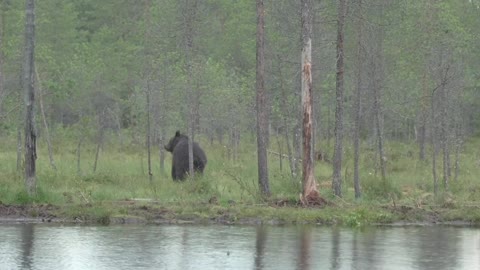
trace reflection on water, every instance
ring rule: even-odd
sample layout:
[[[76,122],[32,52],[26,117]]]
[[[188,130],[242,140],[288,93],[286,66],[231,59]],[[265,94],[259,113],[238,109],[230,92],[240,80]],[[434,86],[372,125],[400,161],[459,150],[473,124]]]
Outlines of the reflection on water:
[[[361,230],[355,229],[322,227],[218,226],[160,226],[146,225],[124,226],[54,226],[25,224],[27,225],[0,225],[0,269],[212,269],[300,269],[451,269],[480,269],[480,229],[442,227],[366,228]]]

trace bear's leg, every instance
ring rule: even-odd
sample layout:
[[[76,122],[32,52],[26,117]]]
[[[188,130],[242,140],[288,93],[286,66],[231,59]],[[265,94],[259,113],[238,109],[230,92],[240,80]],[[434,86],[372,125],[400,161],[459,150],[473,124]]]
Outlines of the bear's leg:
[[[176,166],[172,165],[172,171],[171,172],[173,180],[177,180],[175,167]]]

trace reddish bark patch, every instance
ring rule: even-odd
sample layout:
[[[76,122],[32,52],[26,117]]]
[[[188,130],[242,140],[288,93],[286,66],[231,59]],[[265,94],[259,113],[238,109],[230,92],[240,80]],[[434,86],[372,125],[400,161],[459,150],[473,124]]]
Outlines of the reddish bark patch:
[[[305,207],[323,207],[327,205],[329,203],[323,198],[322,198],[317,190],[313,190],[306,195],[307,196],[300,195],[300,200],[301,204]]]

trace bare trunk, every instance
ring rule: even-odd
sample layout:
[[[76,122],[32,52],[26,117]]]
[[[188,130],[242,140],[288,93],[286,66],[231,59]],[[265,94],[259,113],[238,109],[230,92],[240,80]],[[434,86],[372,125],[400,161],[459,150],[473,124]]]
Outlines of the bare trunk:
[[[3,6],[1,6],[0,9],[0,116],[2,115],[3,111],[3,102],[5,95],[6,97],[5,90],[5,86],[4,65],[4,48],[3,43],[4,45],[5,27],[5,14]]]
[[[188,151],[189,171],[189,175],[193,180],[195,176],[194,173],[193,147],[194,127],[195,117],[193,112],[194,102],[194,95],[192,79],[193,77],[192,67],[192,63],[194,32],[194,26],[196,15],[197,4],[197,0],[193,0],[191,4],[189,0],[187,0],[185,4],[184,22],[185,24],[185,52],[186,86],[186,91],[187,99],[189,106],[187,114],[188,132]]]
[[[258,165],[258,178],[260,191],[263,196],[270,196],[268,169],[267,148],[268,117],[267,112],[267,99],[264,85],[265,81],[264,76],[265,72],[264,41],[265,35],[264,31],[265,25],[264,19],[265,11],[263,0],[256,0],[257,25],[256,42],[256,96],[257,130],[257,143]]]
[[[153,176],[151,162],[151,133],[150,112],[150,92],[149,81],[147,77],[146,101],[146,114],[147,112],[146,135],[147,155],[148,174],[150,182],[154,181],[153,180]]]
[[[17,157],[16,166],[17,172],[20,172],[22,168],[22,136],[21,127],[22,126],[18,125],[17,130]]]
[[[427,73],[425,69],[422,78],[422,84],[423,92],[421,110],[421,115],[419,132],[418,136],[419,150],[419,159],[421,160],[425,160],[425,155],[426,133],[426,125],[428,114],[428,103],[427,99],[429,94],[428,95],[427,78]]]
[[[283,152],[283,148],[282,144],[280,140],[280,135],[277,128],[277,130],[276,135],[278,151],[279,151],[279,167],[280,171],[283,171],[283,156],[284,156]]]
[[[81,169],[81,148],[84,138],[84,136],[81,136],[77,145],[77,174],[80,175],[82,174]]]
[[[283,120],[285,141],[287,146],[287,152],[292,180],[296,178],[296,166],[295,157],[293,156],[289,136],[290,130],[289,128],[287,116],[290,115],[290,111],[288,110],[288,106],[286,100],[286,90],[284,84],[283,76],[281,67],[279,64],[279,77],[280,83],[281,99],[280,99],[283,110],[281,110]],[[280,58],[281,57],[277,56],[280,63]]]
[[[377,135],[378,151],[380,166],[382,180],[385,184],[386,178],[385,161],[385,157],[383,143],[383,135],[380,112],[380,103],[378,95],[379,95],[379,89],[375,88],[378,86],[375,86],[374,100],[375,118],[375,130]]]
[[[27,193],[31,196],[36,196],[36,138],[35,121],[34,117],[35,113],[34,106],[35,101],[34,80],[35,31],[35,9],[34,0],[26,0],[26,13],[25,36],[25,46],[23,84],[25,95],[26,112],[25,119],[25,182]]]
[[[431,135],[432,157],[432,173],[433,179],[434,195],[438,195],[438,182],[436,168],[436,142],[435,138],[436,134],[435,119],[435,114],[434,97],[434,93],[432,93],[431,100]]]
[[[386,188],[386,166],[385,162],[386,158],[384,151],[383,124],[382,101],[382,92],[384,80],[384,55],[383,48],[384,36],[384,31],[383,26],[380,26],[379,31],[377,38],[376,61],[374,65],[373,87],[374,93],[374,114],[375,128],[377,137],[378,149],[380,168],[382,180]],[[384,8],[385,2],[381,2],[379,9],[380,17],[384,19]]]
[[[354,115],[355,119],[354,136],[354,180],[355,199],[360,199],[361,195],[359,169],[360,141],[361,115],[361,98],[362,76],[362,65],[363,61],[362,38],[362,0],[358,0],[358,8],[357,35],[357,58],[356,81],[356,90]]]
[[[313,4],[311,0],[302,0],[302,14],[301,18],[302,26],[302,51],[301,55],[302,75],[301,85],[302,91],[302,112],[303,124],[302,128],[303,132],[303,158],[302,162],[303,184],[303,190],[302,203],[307,205],[319,201],[319,193],[316,181],[314,175],[313,144],[313,110],[312,106],[313,102],[312,89],[312,13]]]
[[[341,197],[342,195],[342,185],[341,187],[342,180],[341,171],[342,163],[343,141],[343,109],[344,87],[344,51],[343,47],[344,33],[344,24],[346,7],[345,0],[338,0],[337,37],[337,55],[336,88],[336,102],[335,137],[335,143],[333,163],[333,171],[332,186],[335,195]]]
[[[145,59],[144,64],[144,74],[146,82],[146,90],[145,88],[146,96],[146,115],[147,113],[146,134],[147,158],[148,174],[150,182],[153,182],[153,177],[151,161],[151,125],[150,116],[151,112],[150,99],[151,95],[150,84],[150,70],[151,68],[149,59],[150,57],[150,48],[149,44],[150,36],[150,13],[151,1],[147,0],[144,7],[145,23],[144,48]]]
[[[446,117],[448,117],[447,112],[447,98],[446,91],[445,82],[442,82],[442,85],[440,89],[441,99],[440,103],[442,107],[441,110],[441,119],[440,123],[441,127],[441,143],[443,158],[443,181],[444,189],[446,190],[448,189],[448,185],[450,173],[448,141]]]
[[[159,163],[161,172],[164,172],[165,170],[165,158],[164,141],[165,137],[162,128],[162,130],[159,131],[159,138],[158,142],[159,154]]]
[[[40,110],[42,118],[45,131],[45,135],[47,143],[49,158],[50,164],[52,168],[56,171],[57,169],[54,161],[53,154],[52,145],[51,143],[49,130],[45,114],[45,112],[43,104],[43,96],[40,78],[38,72],[38,70],[35,63],[34,67],[37,83],[37,87],[39,100]]]
[[[99,133],[97,139],[97,145],[96,150],[94,163],[93,167],[93,171],[95,174],[97,167],[98,161],[100,149],[102,148],[103,142],[104,132],[104,128],[102,127],[100,127]],[[143,162],[142,163],[143,165]]]

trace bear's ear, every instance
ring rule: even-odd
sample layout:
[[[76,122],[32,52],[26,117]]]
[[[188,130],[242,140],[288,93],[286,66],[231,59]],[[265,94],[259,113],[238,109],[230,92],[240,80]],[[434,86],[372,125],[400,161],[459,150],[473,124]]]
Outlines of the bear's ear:
[[[180,131],[177,130],[175,134],[175,137],[179,137],[180,135]]]

